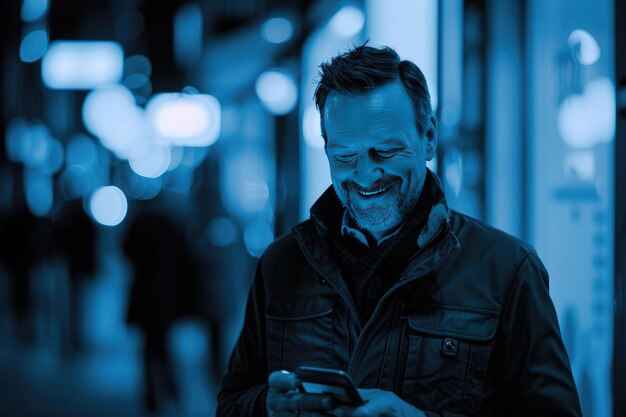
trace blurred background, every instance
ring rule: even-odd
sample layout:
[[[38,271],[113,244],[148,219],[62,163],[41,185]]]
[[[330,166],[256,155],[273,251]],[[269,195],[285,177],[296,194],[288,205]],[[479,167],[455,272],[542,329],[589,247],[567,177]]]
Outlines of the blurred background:
[[[388,45],[420,66],[427,78],[439,124],[439,154],[430,166],[444,182],[450,205],[533,243],[551,275],[550,287],[586,417],[626,416],[626,194],[626,2],[622,0],[196,0],[3,0],[0,147],[0,416],[212,416],[220,377],[238,332],[256,260],[269,243],[308,216],[308,209],[330,182],[313,96],[319,63],[355,44]]]

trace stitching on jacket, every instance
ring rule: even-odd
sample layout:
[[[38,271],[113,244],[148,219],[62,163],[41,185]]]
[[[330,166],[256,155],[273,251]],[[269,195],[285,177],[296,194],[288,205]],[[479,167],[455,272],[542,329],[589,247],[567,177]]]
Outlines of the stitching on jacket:
[[[526,254],[519,264],[515,271],[514,277],[507,292],[506,300],[502,312],[502,318],[507,314],[514,286],[520,278],[519,277],[519,273],[523,264],[524,264],[532,253],[533,252],[527,252]],[[505,320],[500,320],[500,328]]]

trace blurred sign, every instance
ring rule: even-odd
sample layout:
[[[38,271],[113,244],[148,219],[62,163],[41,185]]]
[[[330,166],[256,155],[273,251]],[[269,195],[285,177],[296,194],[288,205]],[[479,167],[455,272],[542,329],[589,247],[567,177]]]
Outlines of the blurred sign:
[[[123,72],[123,49],[117,42],[101,41],[56,41],[51,43],[42,60],[42,78],[45,85],[52,89],[92,89],[107,84],[120,82]]]
[[[159,139],[176,146],[210,146],[218,139],[220,132],[221,109],[220,104],[215,97],[204,94],[197,94],[161,93],[154,96],[148,102],[146,108],[146,115],[149,127],[154,135]]]

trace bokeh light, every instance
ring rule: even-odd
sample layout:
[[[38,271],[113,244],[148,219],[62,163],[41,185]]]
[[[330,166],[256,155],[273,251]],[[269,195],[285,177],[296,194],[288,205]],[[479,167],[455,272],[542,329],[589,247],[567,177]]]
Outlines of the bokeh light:
[[[137,143],[145,138],[146,132],[143,110],[136,106],[134,97],[130,91],[121,85],[111,85],[92,91],[85,99],[82,110],[83,122],[88,131],[95,135],[105,147],[114,152],[119,158],[126,159],[130,151]]]
[[[561,104],[558,110],[557,126],[561,137],[568,146],[574,149],[581,149],[590,148],[599,143],[611,142],[615,133],[615,97],[613,84],[608,78],[602,77],[588,83],[584,89],[583,94],[576,94],[568,96]]]
[[[220,104],[215,97],[204,94],[194,94],[163,93],[153,96],[148,102],[146,108],[146,118],[153,134],[157,138],[176,146],[210,146],[219,138],[220,130]]]
[[[320,118],[319,111],[313,106],[308,106],[304,111],[302,125],[304,139],[306,144],[314,148],[324,148],[324,142],[321,131]]]
[[[138,105],[143,105],[152,94],[153,88],[152,83],[150,78],[152,74],[152,65],[150,60],[144,55],[132,55],[125,60],[124,65],[124,76],[122,84],[132,92]]]
[[[51,139],[48,128],[43,123],[34,123],[25,131],[25,135],[21,138],[19,156],[20,154],[20,160],[28,167],[34,168],[43,165],[48,156]]]
[[[34,22],[40,19],[45,15],[48,10],[49,5],[48,0],[24,0],[22,4],[20,15],[21,19],[25,22]]]
[[[121,80],[123,72],[123,50],[120,44],[115,42],[97,41],[56,41],[51,43],[42,60],[42,78],[45,85],[52,89],[93,89],[107,84],[116,83]]]
[[[65,155],[64,149],[62,143],[57,139],[50,137],[47,144],[47,150],[45,158],[39,166],[40,172],[50,175],[54,174],[60,170],[63,165],[64,161]]]
[[[245,226],[244,233],[244,240],[245,246],[249,254],[254,257],[259,257],[272,241],[274,237],[269,223],[264,221],[252,221]]]
[[[143,140],[137,144],[130,152],[128,161],[133,171],[142,177],[155,178],[160,176],[167,171],[170,165],[171,157],[171,153],[169,145],[152,140]]]
[[[27,33],[21,42],[19,52],[21,61],[28,63],[34,62],[40,59],[46,52],[48,45],[48,33],[44,30],[38,29]]]
[[[171,171],[175,170],[182,164],[185,152],[185,148],[183,147],[174,146],[170,148],[170,162],[167,171]]]
[[[95,190],[90,199],[89,206],[90,212],[93,218],[99,223],[106,226],[115,226],[121,223],[124,219],[127,213],[128,203],[125,195],[118,187],[112,186],[104,186]]]
[[[136,55],[132,55],[127,58],[124,63],[124,71],[126,75],[136,74],[140,74],[144,75],[149,78],[152,74],[152,66],[151,62],[147,56],[138,54]]]
[[[258,78],[255,86],[257,95],[267,110],[276,115],[284,115],[292,111],[297,103],[298,91],[293,76],[283,71],[277,70],[270,70],[261,74]]]
[[[595,38],[588,32],[581,29],[573,30],[568,37],[568,44],[574,53],[574,57],[583,65],[591,65],[598,61],[601,55],[601,50],[599,45]]]
[[[88,135],[79,134],[72,139],[67,146],[66,157],[66,165],[69,166],[76,165],[81,166],[88,170],[92,170],[95,169],[98,163],[98,150],[93,140]]]
[[[278,44],[286,42],[292,38],[293,34],[293,25],[290,20],[282,17],[273,17],[264,22],[261,27],[261,33],[263,38],[268,42]]]
[[[200,5],[192,2],[185,4],[175,13],[174,20],[173,36],[174,48],[174,56],[177,64],[183,67],[192,65],[201,57],[203,42],[203,20],[202,9]]]
[[[246,222],[266,212],[270,206],[270,188],[268,184],[269,176],[267,165],[270,157],[267,152],[262,149],[247,149],[243,150],[231,150],[223,155],[223,172],[220,176],[221,185],[220,190],[224,205],[229,212],[236,218]]]
[[[35,169],[26,169],[24,173],[24,195],[28,209],[30,210],[32,214],[38,217],[43,217],[49,213],[53,204],[53,184],[52,177]]]
[[[345,38],[350,38],[360,33],[364,26],[365,22],[365,17],[363,11],[357,7],[350,5],[346,5],[341,8],[331,19],[328,24],[330,28],[338,37]]]
[[[7,128],[5,146],[7,155],[10,160],[14,162],[22,162],[23,158],[23,139],[27,134],[29,126],[25,119],[21,118],[13,118],[10,122]]]
[[[95,176],[92,170],[85,168],[83,165],[73,164],[67,166],[60,175],[59,182],[60,190],[62,197],[66,200],[70,200],[84,197],[94,188],[95,182]]]
[[[151,178],[140,176],[133,171],[127,163],[122,165],[118,166],[114,173],[114,184],[120,184],[126,192],[129,199],[148,200],[155,198],[161,191],[163,182],[161,177]]]
[[[227,217],[214,217],[209,223],[206,228],[206,235],[209,241],[214,245],[220,247],[226,247],[235,243],[239,235],[239,231],[237,226],[234,221]]]

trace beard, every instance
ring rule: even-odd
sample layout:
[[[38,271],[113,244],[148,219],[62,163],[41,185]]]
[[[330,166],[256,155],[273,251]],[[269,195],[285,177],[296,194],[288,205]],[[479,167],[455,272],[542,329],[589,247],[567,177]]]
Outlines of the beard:
[[[408,191],[402,192],[403,179],[399,177],[394,176],[387,178],[383,178],[368,188],[364,188],[349,180],[342,182],[336,191],[337,195],[350,216],[356,223],[359,228],[372,232],[383,232],[388,231],[401,224],[417,202],[422,186],[415,194]],[[358,191],[373,191],[378,190],[388,188],[381,197],[375,198],[365,204],[355,201],[363,198]]]

